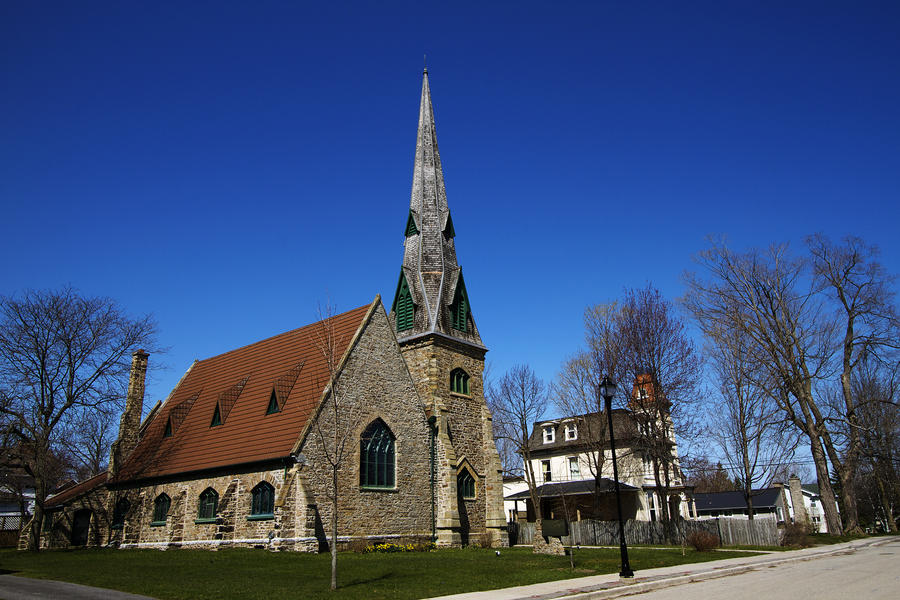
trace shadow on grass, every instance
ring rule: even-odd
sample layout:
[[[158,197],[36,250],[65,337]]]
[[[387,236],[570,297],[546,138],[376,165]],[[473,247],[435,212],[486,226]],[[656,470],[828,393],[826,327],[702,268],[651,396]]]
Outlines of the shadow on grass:
[[[384,581],[394,577],[395,573],[393,572],[387,572],[377,577],[361,578],[355,579],[348,583],[340,584],[339,588],[351,588],[363,585],[369,585],[380,581]]]

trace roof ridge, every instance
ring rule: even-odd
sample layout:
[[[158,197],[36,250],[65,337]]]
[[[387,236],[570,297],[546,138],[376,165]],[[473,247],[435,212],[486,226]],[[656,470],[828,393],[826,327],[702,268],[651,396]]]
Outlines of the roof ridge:
[[[329,319],[337,319],[359,310],[370,307],[371,303],[368,303],[332,316],[324,318],[302,326],[249,343],[243,345],[219,354],[202,359],[198,359],[195,363],[200,364],[207,363],[212,360],[226,356],[266,342],[272,341],[285,336],[299,332],[302,330],[309,328]]]

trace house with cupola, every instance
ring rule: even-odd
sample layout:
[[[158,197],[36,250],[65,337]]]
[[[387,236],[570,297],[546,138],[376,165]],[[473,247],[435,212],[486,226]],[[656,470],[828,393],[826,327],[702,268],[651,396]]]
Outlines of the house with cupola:
[[[422,82],[410,206],[398,211],[398,232],[405,236],[403,260],[389,304],[378,297],[349,311],[191,364],[170,395],[144,415],[145,378],[150,356],[142,350],[134,351],[126,404],[107,471],[48,498],[41,539],[42,547],[105,546],[140,548],[249,546],[277,550],[320,551],[329,548],[332,520],[339,522],[337,544],[435,541],[438,546],[506,545],[500,460],[492,437],[491,415],[485,402],[483,379],[485,348],[475,321],[475,314],[456,254],[456,232],[447,200],[427,71]],[[337,474],[337,514],[333,508],[332,465],[338,448],[344,448]]]
[[[533,507],[527,488],[506,494],[507,512],[521,520],[533,521],[539,509],[543,518],[574,521],[583,519],[616,520],[618,516],[614,492],[615,484],[607,412],[599,411],[578,415],[569,415],[534,423],[528,443],[530,466],[539,485],[537,492],[541,506]],[[654,399],[652,380],[646,375],[639,375],[634,381],[627,408],[613,409],[611,414],[624,518],[647,521],[661,520],[664,501],[672,516],[693,519],[696,515],[690,487],[686,485],[681,471],[671,418],[665,410],[649,411],[643,409]],[[657,458],[660,447],[664,447],[669,458],[663,465]]]

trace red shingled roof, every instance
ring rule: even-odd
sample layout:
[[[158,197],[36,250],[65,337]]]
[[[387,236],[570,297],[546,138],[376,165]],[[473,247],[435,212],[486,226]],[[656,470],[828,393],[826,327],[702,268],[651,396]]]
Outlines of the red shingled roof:
[[[115,479],[119,482],[288,457],[316,408],[330,377],[321,341],[324,329],[322,321],[207,359],[195,362],[148,424],[138,445]],[[380,301],[376,298],[375,302],[332,317],[336,364],[341,359],[368,314]],[[271,414],[266,414],[274,388],[281,411]],[[211,426],[217,404],[222,424]],[[165,437],[167,423],[171,424],[172,436]]]
[[[45,503],[45,508],[49,509],[63,504],[68,501],[76,498],[92,490],[101,485],[106,483],[109,474],[105,471],[101,473],[67,488],[61,492],[50,497]]]

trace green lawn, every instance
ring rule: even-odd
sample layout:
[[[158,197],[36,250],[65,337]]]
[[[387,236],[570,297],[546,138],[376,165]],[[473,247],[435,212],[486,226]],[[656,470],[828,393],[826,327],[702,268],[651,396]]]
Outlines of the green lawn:
[[[477,549],[446,550],[418,553],[370,554],[341,553],[338,560],[339,591],[333,595],[329,590],[331,556],[246,549],[230,549],[213,552],[197,550],[101,550],[47,551],[36,554],[11,550],[0,550],[0,571],[30,577],[54,579],[144,594],[162,599],[193,599],[204,600],[294,598],[376,598],[410,599],[505,587],[619,571],[618,549],[583,549],[575,551],[575,572],[570,571],[569,558],[534,555],[529,548],[502,549],[499,558],[493,550]],[[636,548],[629,551],[632,568],[638,573],[643,569],[741,556],[737,552],[699,553],[689,550],[683,558],[680,549],[658,550]]]

